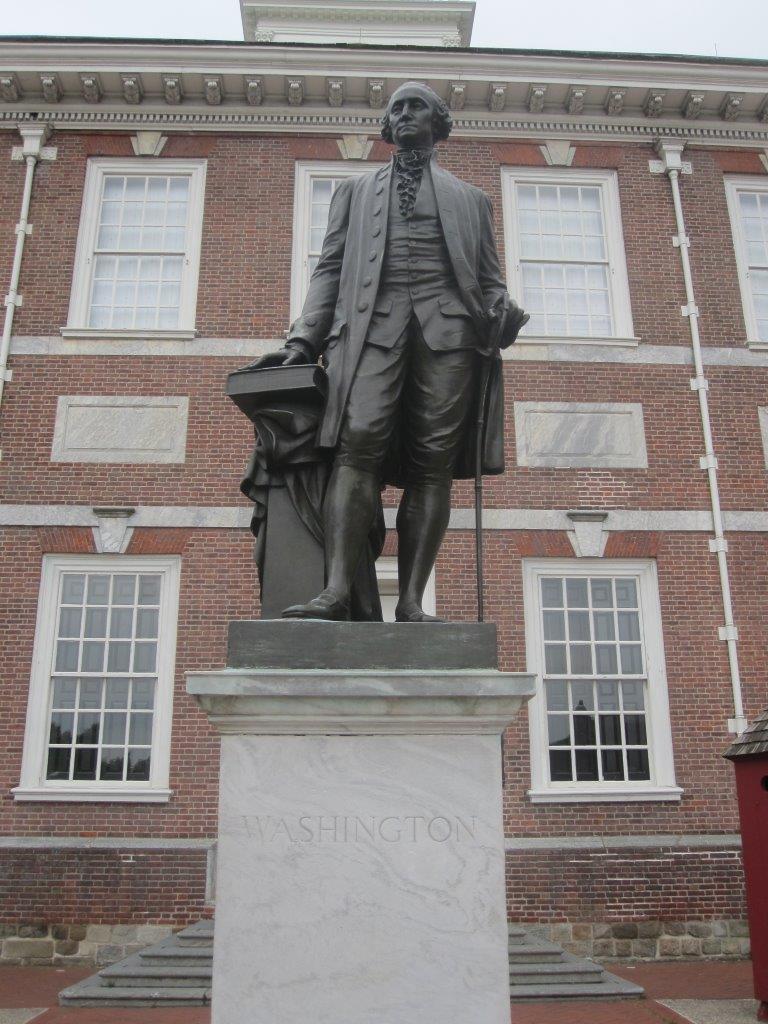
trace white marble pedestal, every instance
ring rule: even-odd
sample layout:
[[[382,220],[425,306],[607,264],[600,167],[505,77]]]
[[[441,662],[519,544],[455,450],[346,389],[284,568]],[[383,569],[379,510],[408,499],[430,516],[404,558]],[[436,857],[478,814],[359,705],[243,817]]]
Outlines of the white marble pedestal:
[[[311,671],[229,669],[217,673],[190,673],[187,686],[222,734],[219,843],[217,865],[213,992],[213,1024],[509,1024],[509,1000],[501,789],[500,734],[533,691],[533,677],[500,673],[492,669],[453,671]]]

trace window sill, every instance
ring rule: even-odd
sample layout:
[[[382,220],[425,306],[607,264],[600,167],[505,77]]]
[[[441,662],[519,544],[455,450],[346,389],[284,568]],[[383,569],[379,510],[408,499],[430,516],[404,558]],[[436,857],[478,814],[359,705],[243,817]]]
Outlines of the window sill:
[[[747,340],[747,346],[749,350],[760,351],[768,351],[768,341],[757,340],[753,341]]]
[[[648,786],[640,788],[602,788],[557,790],[553,789],[539,790],[529,790],[527,794],[531,803],[587,803],[610,802],[622,803],[629,802],[680,802],[684,790],[676,786]]]
[[[168,803],[173,791],[169,789],[128,788],[114,789],[81,789],[74,787],[24,787],[20,786],[11,790],[14,800],[24,802],[88,802],[145,803]]]
[[[198,335],[194,329],[185,330],[181,329],[160,329],[154,330],[128,329],[124,330],[110,329],[100,329],[80,327],[63,327],[60,331],[61,337],[79,340],[100,339],[135,340],[192,340]]]
[[[626,347],[639,347],[640,339],[636,337],[604,337],[558,336],[554,335],[548,336],[538,336],[527,335],[516,338],[515,346],[526,345],[580,345]]]

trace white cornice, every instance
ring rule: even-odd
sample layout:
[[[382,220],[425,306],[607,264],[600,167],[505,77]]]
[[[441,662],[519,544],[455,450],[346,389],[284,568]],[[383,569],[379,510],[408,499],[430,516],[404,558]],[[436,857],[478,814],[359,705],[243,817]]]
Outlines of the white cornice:
[[[425,79],[448,101],[460,83],[463,103],[456,130],[485,134],[564,132],[617,138],[653,136],[678,132],[691,139],[719,139],[763,144],[768,128],[768,63],[715,64],[693,58],[684,60],[436,49],[267,45],[29,41],[0,41],[0,76],[15,83],[0,102],[0,119],[5,121],[38,115],[60,125],[189,127],[264,130],[375,129],[378,115],[371,109],[371,82],[381,81],[384,97],[410,78]],[[288,104],[288,80],[302,80],[301,103]],[[339,80],[343,105],[329,112],[330,99],[338,100],[339,91],[329,94],[328,79]],[[84,97],[83,75],[98,82],[99,93]],[[256,80],[261,105],[255,110],[247,89]],[[529,98],[534,84],[541,92],[542,102],[532,111]],[[169,77],[179,82],[178,96],[169,101],[167,83]],[[217,104],[211,104],[211,81],[218,83]],[[126,94],[125,78],[135,79],[135,88]],[[698,97],[695,120],[691,115],[691,96]],[[661,106],[649,102],[649,97],[663,95]],[[493,103],[491,97],[500,92],[504,104]]]
[[[143,130],[219,132],[322,134],[358,133],[376,137],[380,127],[380,113],[359,108],[275,107],[232,109],[194,107],[130,111],[104,107],[71,109],[41,107],[25,110],[19,107],[4,109],[0,104],[0,129],[12,130],[31,118],[44,121],[53,128],[75,130]],[[733,123],[711,124],[682,122],[660,119],[648,121],[587,118],[579,119],[482,116],[465,111],[466,116],[454,117],[454,137],[481,137],[499,140],[533,140],[562,135],[569,139],[599,140],[607,142],[642,141],[655,142],[661,134],[678,138],[690,146],[696,145],[759,148],[768,147],[768,125]]]

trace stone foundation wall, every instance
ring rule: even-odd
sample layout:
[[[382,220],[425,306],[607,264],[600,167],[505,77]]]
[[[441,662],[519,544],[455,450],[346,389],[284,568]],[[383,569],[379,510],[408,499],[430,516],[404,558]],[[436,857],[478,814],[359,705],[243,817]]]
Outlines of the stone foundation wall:
[[[658,960],[706,958],[744,958],[749,956],[750,946],[747,922],[742,920],[716,920],[712,921],[676,922],[645,921],[628,923],[560,923],[545,925],[521,924],[526,930],[558,944],[573,954],[600,960]],[[176,929],[161,925],[108,925],[102,924],[54,925],[32,923],[21,925],[0,925],[0,965],[106,966],[167,937]]]
[[[118,961],[169,936],[175,930],[169,926],[151,925],[57,924],[31,923],[22,925],[0,925],[0,967],[6,965],[104,966]]]
[[[601,960],[627,959],[650,960],[690,959],[699,957],[744,958],[749,956],[750,946],[748,926],[746,920],[723,920],[679,922],[650,920],[627,923],[559,923],[543,925],[520,924],[528,931],[560,945],[573,954]]]

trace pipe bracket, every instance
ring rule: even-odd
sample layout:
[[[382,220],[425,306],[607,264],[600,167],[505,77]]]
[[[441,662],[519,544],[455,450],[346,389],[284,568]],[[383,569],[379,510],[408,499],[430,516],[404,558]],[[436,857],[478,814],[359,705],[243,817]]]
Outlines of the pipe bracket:
[[[703,470],[717,470],[718,466],[718,462],[717,458],[714,454],[701,456],[699,460],[700,468]]]
[[[690,380],[690,387],[692,391],[709,391],[709,384],[707,379],[703,377],[696,377],[691,379]]]
[[[738,628],[733,624],[728,625],[725,625],[718,628],[718,636],[721,641],[738,641]]]

